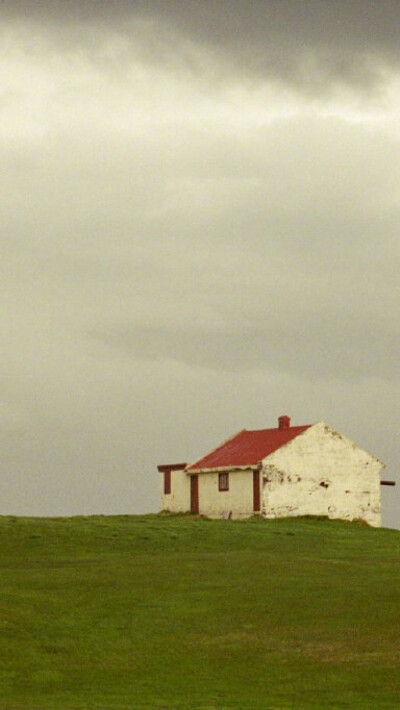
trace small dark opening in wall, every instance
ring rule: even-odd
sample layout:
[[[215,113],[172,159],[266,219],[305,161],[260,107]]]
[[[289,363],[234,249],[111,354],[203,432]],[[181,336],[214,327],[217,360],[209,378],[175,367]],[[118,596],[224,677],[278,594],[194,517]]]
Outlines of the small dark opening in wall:
[[[329,487],[329,484],[323,481],[318,484],[322,487],[327,488]]]

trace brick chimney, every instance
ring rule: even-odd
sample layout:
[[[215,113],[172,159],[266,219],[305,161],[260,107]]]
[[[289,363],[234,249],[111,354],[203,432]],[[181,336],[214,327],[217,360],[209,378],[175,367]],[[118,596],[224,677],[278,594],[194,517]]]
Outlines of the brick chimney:
[[[279,428],[280,430],[289,428],[290,426],[290,417],[286,415],[283,415],[278,418],[278,422]]]

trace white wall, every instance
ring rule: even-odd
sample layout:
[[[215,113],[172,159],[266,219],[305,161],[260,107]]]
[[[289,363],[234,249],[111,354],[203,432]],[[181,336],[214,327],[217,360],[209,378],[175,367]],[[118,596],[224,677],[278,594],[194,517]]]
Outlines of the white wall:
[[[226,517],[232,512],[232,518],[243,518],[253,515],[253,474],[252,470],[229,472],[229,491],[219,491],[218,484],[218,473],[207,473],[199,474],[199,510],[200,514],[215,518]],[[186,512],[190,510],[190,476],[182,470],[171,471],[171,494],[164,495],[164,474],[160,473],[160,485],[161,509],[172,512]]]
[[[361,519],[374,526],[381,526],[380,495],[380,472],[383,466],[380,462],[358,447],[349,440],[320,422],[263,460],[262,513],[268,518],[305,515],[321,515],[348,520]]]
[[[231,511],[233,518],[245,518],[253,515],[253,473],[251,469],[244,471],[233,471],[229,472],[229,491],[218,491],[218,473],[207,473],[199,474],[199,508],[200,514],[215,518],[228,516]]]
[[[171,493],[166,495],[164,493],[164,474],[160,473],[160,484],[161,510],[164,510],[172,512],[186,512],[190,510],[190,478],[183,469],[171,471]]]

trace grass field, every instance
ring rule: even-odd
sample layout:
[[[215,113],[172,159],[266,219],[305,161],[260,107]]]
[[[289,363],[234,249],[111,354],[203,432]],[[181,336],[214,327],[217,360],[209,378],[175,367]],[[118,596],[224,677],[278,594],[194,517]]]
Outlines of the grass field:
[[[35,709],[216,709],[305,710],[317,708],[352,708],[372,710],[400,708],[400,532],[361,525],[314,519],[215,521],[185,517],[137,516],[108,517],[97,516],[53,519],[0,517],[0,710]]]

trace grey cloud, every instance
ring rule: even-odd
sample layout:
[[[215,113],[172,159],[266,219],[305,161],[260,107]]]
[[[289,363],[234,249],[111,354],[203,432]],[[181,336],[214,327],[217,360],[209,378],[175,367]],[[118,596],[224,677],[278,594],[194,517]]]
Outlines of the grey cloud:
[[[199,0],[159,2],[113,0],[92,2],[88,0],[17,2],[6,0],[1,11],[5,19],[18,19],[24,22],[36,22],[56,33],[59,48],[64,44],[66,48],[84,50],[99,60],[105,51],[103,65],[118,68],[118,52],[106,51],[106,37],[123,37],[134,56],[138,51],[147,62],[153,62],[175,71],[181,66],[194,75],[206,75],[214,86],[219,85],[218,74],[222,76],[225,83],[239,78],[255,82],[278,81],[306,94],[322,96],[336,87],[349,86],[362,93],[376,92],[385,82],[387,72],[397,72],[399,64],[398,48],[400,19],[400,3],[389,0],[355,0],[338,3],[333,0],[284,0],[259,3],[228,0]]]
[[[93,337],[135,359],[156,360],[175,360],[187,365],[231,372],[262,370],[298,375],[308,378],[327,380],[332,379],[357,380],[370,377],[393,380],[399,377],[397,355],[400,344],[400,333],[392,331],[391,324],[366,319],[363,323],[349,313],[333,316],[323,312],[305,313],[294,309],[292,313],[273,314],[266,306],[264,318],[257,329],[239,328],[232,332],[227,325],[226,332],[205,331],[194,326],[192,330],[133,327],[92,333]]]

